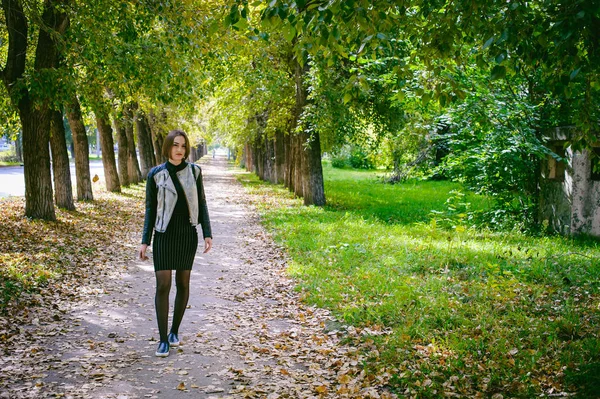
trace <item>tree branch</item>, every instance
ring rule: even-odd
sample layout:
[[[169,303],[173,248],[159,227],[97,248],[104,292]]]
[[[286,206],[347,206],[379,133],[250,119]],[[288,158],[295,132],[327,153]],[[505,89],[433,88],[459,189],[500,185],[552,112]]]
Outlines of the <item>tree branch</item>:
[[[26,53],[28,44],[27,40],[28,26],[21,2],[17,0],[2,0],[2,6],[5,16],[6,25],[9,38],[8,53],[5,67],[2,71],[2,78],[10,94],[14,84],[24,73],[26,61]]]

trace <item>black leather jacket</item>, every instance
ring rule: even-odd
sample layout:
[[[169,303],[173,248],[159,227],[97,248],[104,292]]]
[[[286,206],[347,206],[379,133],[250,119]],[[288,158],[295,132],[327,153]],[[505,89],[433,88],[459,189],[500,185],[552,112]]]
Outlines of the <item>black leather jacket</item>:
[[[174,207],[177,200],[177,194],[170,176],[167,169],[166,162],[151,169],[147,176],[146,189],[146,207],[142,241],[142,244],[150,245],[153,230],[164,232],[169,222]],[[204,238],[212,237],[211,229],[208,212],[202,180],[201,168],[198,165],[189,163],[188,166],[178,173],[179,180],[185,191],[194,190],[194,183],[196,192],[192,191],[191,198],[186,198],[190,213],[190,223],[195,226],[199,224],[202,228]],[[197,204],[190,204],[190,201],[197,198]],[[191,216],[197,214],[197,220],[192,220]],[[160,215],[156,211],[162,210]],[[189,183],[190,187],[186,187]]]

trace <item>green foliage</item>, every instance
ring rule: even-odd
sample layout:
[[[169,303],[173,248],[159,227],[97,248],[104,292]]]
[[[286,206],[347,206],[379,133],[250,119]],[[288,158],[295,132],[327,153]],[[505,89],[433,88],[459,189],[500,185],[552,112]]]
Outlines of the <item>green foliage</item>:
[[[339,152],[337,152],[331,155],[331,163],[332,167],[337,168],[343,168],[348,167],[348,158]]]
[[[384,371],[394,375],[391,388],[400,394],[408,392],[417,397],[434,398],[451,388],[462,396],[493,395],[497,393],[512,397],[529,397],[543,395],[550,389],[571,394],[595,392],[593,374],[600,360],[596,335],[600,316],[596,305],[600,294],[600,247],[597,241],[557,237],[535,238],[515,232],[503,233],[472,229],[445,229],[427,222],[430,209],[443,212],[456,221],[463,210],[484,211],[485,198],[455,194],[450,209],[446,199],[457,184],[448,182],[409,182],[392,186],[375,183],[376,173],[325,168],[325,183],[331,200],[326,208],[305,207],[285,189],[263,183],[248,175],[238,175],[251,194],[256,195],[256,204],[263,220],[278,242],[286,248],[290,258],[289,271],[297,280],[302,297],[309,303],[328,308],[338,318],[362,331],[363,339],[373,343],[365,371],[375,377]]]
[[[13,149],[6,151],[1,151],[0,154],[0,165],[15,165],[19,163],[19,161],[16,155],[14,148]]]
[[[453,229],[457,231],[463,231],[466,229],[469,222],[473,223],[473,213],[470,211],[471,203],[466,201],[466,196],[461,190],[451,190],[445,204],[447,206],[442,210],[431,210],[430,214],[432,227],[437,227],[437,226],[448,229]]]
[[[0,135],[15,140],[20,129],[20,123],[18,115],[15,108],[11,102],[6,89],[5,85],[0,85]]]
[[[354,145],[355,146],[345,145],[336,150],[331,156],[331,163],[333,167],[339,168],[350,167],[356,169],[374,169],[375,165],[372,154],[367,153],[363,147]]]
[[[437,145],[446,149],[448,154],[437,171],[464,184],[469,189],[494,199],[497,210],[502,212],[502,223],[530,226],[535,222],[537,198],[538,173],[540,160],[549,153],[538,137],[538,111],[536,107],[528,104],[525,91],[517,86],[518,93],[524,93],[519,96],[513,94],[508,82],[491,83],[473,76],[474,90],[464,101],[448,109],[446,114],[439,119],[443,127],[433,139]]]
[[[369,158],[369,154],[367,154],[362,147],[353,147],[350,153],[349,162],[350,166],[357,169],[374,169],[374,164]]]

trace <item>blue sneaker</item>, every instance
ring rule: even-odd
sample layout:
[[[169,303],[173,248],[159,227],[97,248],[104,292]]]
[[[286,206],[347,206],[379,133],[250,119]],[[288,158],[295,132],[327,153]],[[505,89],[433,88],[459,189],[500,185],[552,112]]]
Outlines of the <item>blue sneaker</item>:
[[[169,352],[170,346],[168,342],[164,342],[160,341],[157,349],[155,353],[155,356],[160,357],[165,357],[169,356]]]
[[[168,341],[169,345],[173,347],[177,347],[180,345],[180,341],[177,334],[176,334],[172,332],[168,334]]]

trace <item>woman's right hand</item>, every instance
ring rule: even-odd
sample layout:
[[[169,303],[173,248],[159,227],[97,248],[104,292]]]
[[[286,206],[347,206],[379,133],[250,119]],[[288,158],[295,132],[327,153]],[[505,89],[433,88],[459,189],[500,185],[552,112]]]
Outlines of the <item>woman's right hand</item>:
[[[141,244],[140,248],[139,246],[138,255],[140,260],[148,260],[148,257],[146,256],[146,252],[148,245],[146,244]]]

